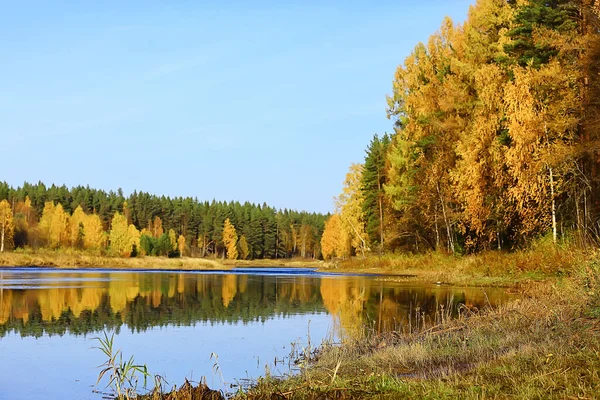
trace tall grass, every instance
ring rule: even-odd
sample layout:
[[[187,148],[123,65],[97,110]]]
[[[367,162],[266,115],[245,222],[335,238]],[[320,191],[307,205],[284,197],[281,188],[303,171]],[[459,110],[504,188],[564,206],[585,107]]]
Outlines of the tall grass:
[[[404,275],[416,275],[416,280],[464,285],[487,286],[510,286],[520,282],[550,278],[572,276],[578,266],[596,256],[593,252],[581,250],[571,245],[557,246],[543,238],[533,244],[530,249],[511,252],[489,251],[470,255],[456,256],[441,252],[432,252],[421,254],[388,254],[363,258],[356,257],[338,262],[333,268],[340,272],[350,272],[354,271]]]
[[[521,281],[519,289],[521,296],[499,307],[476,310],[464,308],[456,319],[446,318],[443,311],[432,326],[418,325],[407,331],[368,335],[340,346],[328,347],[321,352],[318,359],[305,373],[287,380],[262,380],[243,397],[250,399],[271,398],[275,395],[287,398],[456,398],[478,399],[489,398],[597,398],[600,391],[600,263],[590,254],[591,259],[573,265],[554,264],[568,270],[568,276],[557,275],[542,282],[534,280]],[[551,261],[562,260],[552,255],[538,257]],[[519,254],[509,261],[528,262]]]
[[[133,355],[125,361],[123,359],[122,350],[114,350],[114,332],[109,336],[105,331],[103,337],[99,337],[95,338],[99,343],[97,348],[107,357],[106,361],[98,368],[102,368],[99,374],[96,385],[100,383],[106,374],[108,377],[108,382],[106,387],[112,389],[118,399],[132,399],[137,397],[137,388],[139,381],[139,374],[144,380],[144,386],[149,375],[146,365],[136,364]]]

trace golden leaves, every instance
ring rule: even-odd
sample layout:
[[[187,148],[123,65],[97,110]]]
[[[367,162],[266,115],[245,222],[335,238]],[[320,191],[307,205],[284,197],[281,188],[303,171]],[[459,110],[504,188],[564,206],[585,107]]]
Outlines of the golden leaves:
[[[223,242],[226,248],[227,252],[227,259],[234,260],[238,258],[238,253],[237,246],[238,236],[235,228],[233,224],[231,223],[229,217],[224,221],[223,234]]]

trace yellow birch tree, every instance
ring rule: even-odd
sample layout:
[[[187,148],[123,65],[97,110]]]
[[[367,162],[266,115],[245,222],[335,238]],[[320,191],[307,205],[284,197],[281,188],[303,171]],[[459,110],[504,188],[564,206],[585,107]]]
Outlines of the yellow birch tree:
[[[178,245],[177,238],[175,231],[173,229],[169,229],[168,233],[170,245],[171,247],[171,251],[175,251],[176,250]]]
[[[69,230],[68,215],[64,210],[61,204],[59,203],[55,205],[51,201],[46,203],[38,227],[38,231],[41,237],[47,244],[51,248],[57,248],[63,245],[69,245],[70,237]]]
[[[177,246],[181,257],[183,257],[186,247],[186,240],[184,236],[183,235],[179,235],[177,242]]]
[[[342,193],[335,201],[341,223],[341,227],[345,235],[341,237],[349,240],[350,245],[343,247],[344,254],[338,254],[338,256],[350,256],[350,247],[354,249],[356,253],[360,253],[364,256],[366,251],[368,251],[368,246],[363,215],[363,194],[361,189],[362,173],[362,164],[352,164],[346,176]]]
[[[128,229],[127,220],[120,212],[116,212],[113,217],[111,223],[111,228],[109,236],[110,248],[117,254],[123,257],[129,257],[132,249]]]
[[[96,214],[89,214],[91,215],[86,215],[83,221],[84,227],[84,249],[98,249],[102,248],[105,244],[106,240],[106,235],[103,229],[103,226],[99,216]]]
[[[7,200],[2,200],[0,203],[0,252],[4,252],[5,248],[8,248],[12,246],[13,230],[14,232],[12,210],[10,205]]]
[[[70,245],[76,248],[84,248],[85,244],[85,226],[84,222],[86,218],[86,216],[81,206],[78,206],[74,211],[69,221]]]
[[[342,223],[339,214],[334,214],[326,221],[323,234],[321,240],[321,252],[325,261],[334,257],[341,257],[346,256],[349,252],[348,245],[349,241],[346,233],[342,228]]]
[[[130,249],[129,253],[137,255],[140,251],[140,232],[133,224],[129,224],[127,230],[128,248]]]

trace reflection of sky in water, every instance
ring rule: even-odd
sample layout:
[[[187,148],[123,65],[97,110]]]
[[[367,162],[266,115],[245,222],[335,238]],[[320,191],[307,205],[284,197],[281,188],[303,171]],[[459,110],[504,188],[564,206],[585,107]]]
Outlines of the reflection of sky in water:
[[[312,270],[284,269],[282,275],[276,275],[277,269],[245,269],[234,272],[220,271],[207,273],[174,271],[160,272],[85,270],[11,269],[0,270],[0,399],[85,398],[100,399],[101,395],[91,393],[103,360],[101,351],[90,349],[98,343],[90,338],[100,335],[103,329],[118,329],[114,346],[123,349],[125,356],[135,355],[136,361],[147,364],[151,372],[164,376],[170,384],[182,385],[185,377],[195,380],[205,376],[210,387],[223,388],[219,372],[214,371],[215,360],[210,360],[211,353],[218,354],[219,369],[226,383],[264,375],[266,364],[273,374],[290,372],[280,362],[277,369],[272,362],[290,354],[292,341],[305,347],[310,326],[311,343],[316,344],[335,333],[336,337],[367,327],[378,331],[397,329],[417,307],[433,321],[438,306],[461,303],[481,307],[489,300],[493,304],[507,296],[502,291],[458,288],[390,282],[363,275],[343,276],[328,274],[321,275]]]
[[[218,357],[218,364],[226,384],[236,383],[236,379],[255,378],[264,375],[266,363],[273,374],[289,372],[287,365],[273,366],[275,358],[281,358],[290,354],[292,341],[306,347],[309,326],[311,342],[318,343],[328,335],[332,317],[323,314],[277,317],[266,321],[245,324],[199,323],[194,326],[176,326],[154,327],[140,334],[125,329],[115,336],[115,347],[123,349],[124,357],[134,355],[137,362],[146,363],[151,373],[163,375],[170,384],[181,385],[185,377],[197,381],[204,377],[211,388],[227,388],[222,383],[220,374],[212,369],[216,360],[209,359],[213,351]],[[98,334],[80,336],[68,335],[37,338],[20,336],[13,333],[0,339],[0,399],[101,399],[101,395],[92,393],[99,371],[96,367],[105,361],[99,350],[91,349],[98,344],[93,338]]]
[[[54,284],[51,286],[45,286],[54,288],[61,287],[74,287],[74,284],[85,282],[109,282],[111,279],[107,277],[105,278],[81,278],[59,277],[37,278],[31,278],[27,277],[22,279],[14,279],[0,278],[0,287],[7,289],[21,289],[34,288],[40,286],[43,288],[42,284]],[[57,279],[60,279],[60,283],[57,285]]]

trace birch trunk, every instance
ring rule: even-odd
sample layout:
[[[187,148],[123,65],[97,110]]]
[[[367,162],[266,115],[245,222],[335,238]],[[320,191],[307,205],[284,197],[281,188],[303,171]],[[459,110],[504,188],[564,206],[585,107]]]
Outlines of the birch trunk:
[[[455,252],[455,248],[452,235],[451,233],[451,229],[447,215],[445,207],[445,203],[439,187],[439,182],[437,185],[437,189],[442,209],[444,220],[446,226],[448,241],[449,248],[454,255]]]
[[[554,191],[554,184],[553,171],[551,167],[549,167],[550,186],[551,196],[551,205],[552,219],[553,241],[555,245],[557,242],[557,236],[556,213],[556,209]]]

